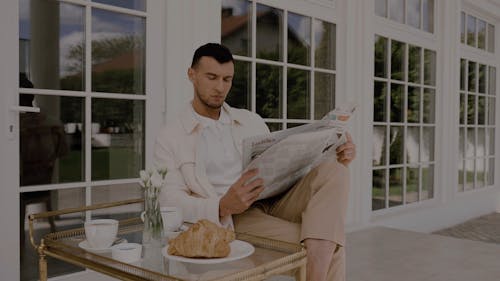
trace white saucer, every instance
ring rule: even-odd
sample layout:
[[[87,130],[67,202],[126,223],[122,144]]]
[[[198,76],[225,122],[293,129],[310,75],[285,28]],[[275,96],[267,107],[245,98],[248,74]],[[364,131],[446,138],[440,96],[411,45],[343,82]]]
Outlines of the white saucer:
[[[83,240],[77,245],[81,248],[87,251],[95,253],[102,253],[111,252],[111,251],[113,244],[111,247],[103,248],[95,248],[91,247],[87,240]],[[119,241],[119,244],[124,243],[128,242],[127,241],[126,239],[121,239],[123,240]],[[115,243],[114,245],[116,245]]]

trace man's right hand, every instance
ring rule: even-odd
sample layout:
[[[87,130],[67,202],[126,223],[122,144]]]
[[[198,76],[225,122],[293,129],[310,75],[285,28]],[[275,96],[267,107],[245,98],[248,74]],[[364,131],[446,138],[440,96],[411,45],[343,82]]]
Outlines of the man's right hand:
[[[239,214],[247,210],[258,197],[264,189],[263,182],[262,178],[258,178],[248,181],[258,175],[258,169],[252,169],[242,174],[240,178],[235,182],[221,198],[219,204],[219,213],[220,217],[235,214]]]

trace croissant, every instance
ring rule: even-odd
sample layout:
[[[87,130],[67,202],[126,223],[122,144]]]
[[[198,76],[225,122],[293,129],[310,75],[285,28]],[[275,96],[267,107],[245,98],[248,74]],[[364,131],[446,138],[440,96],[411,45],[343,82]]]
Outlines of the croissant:
[[[235,239],[235,235],[233,231],[225,229],[206,219],[202,219],[180,234],[175,238],[169,241],[168,254],[192,258],[217,258],[229,256],[230,250],[229,243]]]

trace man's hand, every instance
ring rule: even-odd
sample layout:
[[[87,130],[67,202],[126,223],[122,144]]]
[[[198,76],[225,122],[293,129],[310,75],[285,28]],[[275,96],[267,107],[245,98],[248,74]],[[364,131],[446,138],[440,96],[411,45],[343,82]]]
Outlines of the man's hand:
[[[264,190],[263,181],[261,178],[257,178],[249,182],[247,182],[258,174],[258,169],[252,169],[242,174],[240,178],[233,184],[220,200],[219,205],[219,215],[222,217],[227,215],[238,214],[243,212],[248,209],[251,205],[258,197],[263,190]]]
[[[347,141],[342,145],[338,147],[337,147],[336,151],[337,155],[337,161],[347,167],[354,159],[356,154],[356,149],[355,145],[352,141],[352,139],[349,133],[346,133]]]

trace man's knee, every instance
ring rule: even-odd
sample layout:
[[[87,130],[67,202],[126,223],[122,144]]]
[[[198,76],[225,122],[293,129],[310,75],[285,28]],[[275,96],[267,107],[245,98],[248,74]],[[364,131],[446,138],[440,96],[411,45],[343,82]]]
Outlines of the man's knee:
[[[314,175],[318,181],[325,182],[323,183],[327,185],[344,186],[348,187],[349,177],[349,169],[342,164],[336,161],[324,161],[314,168]]]

